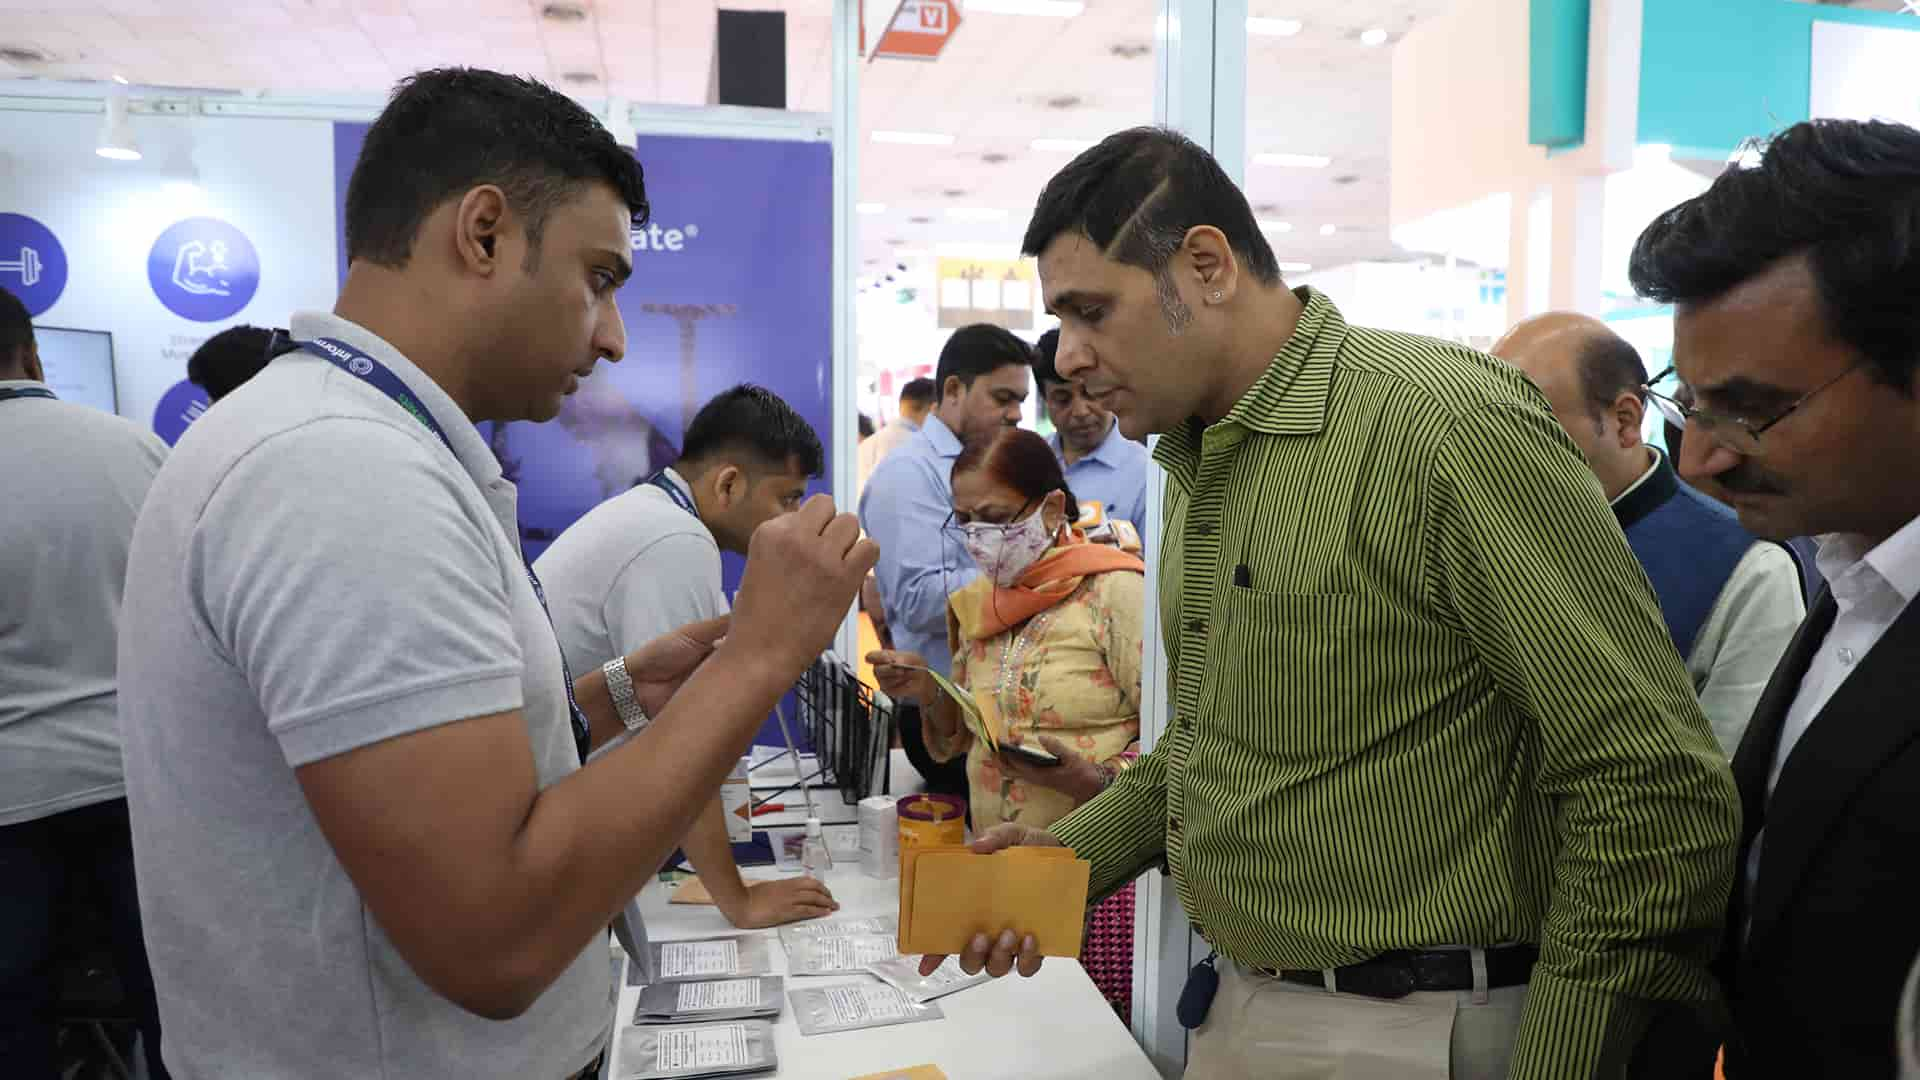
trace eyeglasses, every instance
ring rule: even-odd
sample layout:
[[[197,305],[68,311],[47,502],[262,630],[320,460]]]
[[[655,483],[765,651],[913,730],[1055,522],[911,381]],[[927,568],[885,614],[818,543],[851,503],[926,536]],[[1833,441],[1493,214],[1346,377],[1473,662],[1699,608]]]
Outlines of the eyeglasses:
[[[1651,388],[1676,373],[1676,369],[1670,366],[1641,387],[1664,419],[1681,429],[1700,432],[1744,457],[1762,457],[1761,435],[1783,421],[1817,395],[1838,382],[1864,364],[1864,360],[1856,363],[1801,396],[1769,419],[1758,421],[1697,408]]]

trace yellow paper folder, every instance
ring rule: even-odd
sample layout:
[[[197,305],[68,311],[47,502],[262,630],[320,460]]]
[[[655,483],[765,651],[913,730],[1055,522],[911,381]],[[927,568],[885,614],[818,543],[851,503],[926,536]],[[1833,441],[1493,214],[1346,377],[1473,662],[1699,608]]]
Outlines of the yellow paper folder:
[[[1039,953],[1048,956],[1078,956],[1083,944],[1090,864],[1063,847],[1017,847],[982,856],[961,845],[902,849],[898,947],[903,954],[962,953],[977,933],[994,936],[1007,929],[1033,936]]]
[[[852,1080],[947,1080],[947,1075],[935,1065],[925,1064],[898,1070],[863,1075]]]

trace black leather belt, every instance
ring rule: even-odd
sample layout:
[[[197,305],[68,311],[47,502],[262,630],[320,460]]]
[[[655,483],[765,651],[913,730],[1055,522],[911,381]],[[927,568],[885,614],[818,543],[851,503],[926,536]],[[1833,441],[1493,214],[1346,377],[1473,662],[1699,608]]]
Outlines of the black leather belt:
[[[1334,969],[1334,989],[1340,992],[1393,1000],[1411,993],[1474,990],[1474,977],[1470,949],[1450,949],[1429,951],[1395,950],[1383,953],[1367,961]],[[1512,945],[1485,949],[1488,989],[1526,984],[1539,953],[1535,945]],[[1322,988],[1326,987],[1325,973],[1319,970],[1287,970],[1255,969],[1264,975],[1294,984]]]

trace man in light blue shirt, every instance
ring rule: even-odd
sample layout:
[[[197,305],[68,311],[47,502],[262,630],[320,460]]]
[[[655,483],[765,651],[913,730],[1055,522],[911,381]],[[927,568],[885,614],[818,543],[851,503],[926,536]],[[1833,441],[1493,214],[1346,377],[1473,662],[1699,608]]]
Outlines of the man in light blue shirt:
[[[894,649],[918,653],[942,675],[952,671],[947,632],[948,596],[978,575],[973,562],[947,525],[951,516],[951,470],[965,443],[985,438],[1002,427],[1018,426],[1030,387],[1031,348],[1005,329],[987,324],[974,324],[955,331],[943,348],[936,369],[937,401],[919,430],[881,461],[860,494],[859,515],[864,530],[882,549],[874,574]],[[905,751],[932,791],[963,795],[967,790],[964,758],[937,764],[925,750],[917,703],[902,702],[895,713]]]
[[[1144,541],[1146,537],[1148,450],[1120,433],[1114,414],[1087,394],[1081,382],[1061,378],[1054,363],[1060,332],[1049,329],[1037,342],[1033,369],[1043,401],[1057,433],[1048,440],[1062,462],[1069,487],[1084,509],[1090,499],[1100,503],[1108,520],[1129,520]]]
[[[952,512],[950,472],[965,443],[988,436],[1001,427],[1017,426],[1030,388],[1031,348],[1007,330],[987,324],[974,324],[955,331],[943,348],[935,372],[940,399],[918,432],[879,463],[860,498],[859,515],[867,534],[882,547],[875,572],[888,624],[898,650],[920,653],[942,675],[951,669],[946,617],[948,596],[978,574],[969,555],[945,526]]]

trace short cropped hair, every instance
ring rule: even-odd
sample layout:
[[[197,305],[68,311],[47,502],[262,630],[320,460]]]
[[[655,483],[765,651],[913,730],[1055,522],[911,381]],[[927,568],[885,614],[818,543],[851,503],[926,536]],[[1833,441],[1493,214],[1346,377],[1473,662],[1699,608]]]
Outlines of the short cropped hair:
[[[348,259],[397,268],[408,263],[419,228],[437,207],[480,185],[498,185],[512,210],[523,218],[529,241],[528,266],[536,264],[545,222],[551,211],[595,180],[612,185],[632,212],[633,224],[645,225],[649,211],[641,166],[592,114],[570,98],[534,80],[473,68],[445,68],[421,72],[404,80],[368,132],[348,186],[343,219]]]
[[[1728,169],[1707,191],[1661,214],[1639,237],[1630,261],[1630,280],[1639,294],[1662,303],[1709,303],[1788,256],[1807,255],[1830,335],[1860,351],[1876,381],[1909,393],[1920,356],[1920,208],[1920,130],[1883,121],[1815,120],[1793,125],[1771,140],[1755,167]]]
[[[1160,128],[1142,127],[1116,133],[1078,156],[1048,182],[1039,199],[1021,245],[1025,255],[1038,256],[1060,233],[1081,233],[1109,257],[1161,277],[1163,306],[1168,286],[1167,264],[1192,228],[1207,224],[1220,230],[1237,257],[1256,280],[1270,285],[1281,280],[1278,262],[1245,197],[1210,153],[1183,135]]]
[[[976,379],[1008,366],[1028,367],[1031,363],[1031,351],[1028,345],[1005,328],[985,323],[976,323],[955,330],[943,347],[937,365],[935,380],[938,394],[942,394],[950,376],[959,378],[963,387],[970,388]]]
[[[239,325],[224,330],[207,339],[188,359],[187,379],[206,391],[211,401],[218,401],[260,372],[272,358],[271,351],[276,341],[286,341],[285,332],[248,325]]]
[[[716,396],[702,407],[688,427],[680,460],[687,465],[710,464],[729,453],[744,453],[765,469],[782,470],[796,463],[808,477],[818,477],[824,470],[824,449],[814,428],[779,396],[758,385],[741,384]]]

